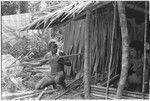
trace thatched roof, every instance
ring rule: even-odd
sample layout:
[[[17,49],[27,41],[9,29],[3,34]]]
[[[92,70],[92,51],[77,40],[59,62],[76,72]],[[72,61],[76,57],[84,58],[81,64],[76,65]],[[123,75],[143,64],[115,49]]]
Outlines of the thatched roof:
[[[106,2],[102,1],[81,1],[79,2],[74,2],[71,4],[63,8],[48,14],[41,17],[30,24],[24,27],[22,30],[35,29],[42,28],[46,28],[50,27],[55,24],[59,24],[58,23],[60,24],[66,21],[67,20],[77,16],[84,12],[85,10],[90,8],[93,7],[94,7],[100,4],[107,4],[111,2],[109,1],[110,2],[106,1],[108,2],[104,1]]]
[[[62,23],[67,21],[68,20],[76,17],[81,15],[85,15],[85,11],[88,9],[90,9],[94,10],[104,5],[106,5],[112,2],[113,1],[79,1],[81,2],[77,1],[79,2],[74,2],[71,4],[63,8],[58,10],[51,13],[47,13],[46,15],[39,17],[39,19],[35,20],[35,21],[28,25],[27,25],[20,30],[22,31],[32,29],[45,29],[49,27],[54,27],[52,26],[58,25]],[[127,6],[125,7],[133,8],[135,7],[136,4],[137,5],[142,4],[145,2],[126,2],[126,4],[128,3],[133,5],[126,5]],[[139,12],[140,10],[142,11],[140,7]],[[135,6],[133,7],[132,7],[133,6]]]

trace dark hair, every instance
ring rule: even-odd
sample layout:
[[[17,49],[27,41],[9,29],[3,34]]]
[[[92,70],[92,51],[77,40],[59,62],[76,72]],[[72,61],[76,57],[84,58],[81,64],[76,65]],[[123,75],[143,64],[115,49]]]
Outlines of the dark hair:
[[[51,47],[54,48],[58,48],[58,46],[59,45],[55,44]]]
[[[50,42],[48,46],[50,48],[48,49],[57,48],[58,47],[56,43],[54,42],[56,41],[51,41],[53,42]]]
[[[135,41],[131,41],[130,46],[129,44],[130,47],[135,49],[137,51],[141,51],[142,54],[144,51],[144,43],[140,41],[136,40]]]

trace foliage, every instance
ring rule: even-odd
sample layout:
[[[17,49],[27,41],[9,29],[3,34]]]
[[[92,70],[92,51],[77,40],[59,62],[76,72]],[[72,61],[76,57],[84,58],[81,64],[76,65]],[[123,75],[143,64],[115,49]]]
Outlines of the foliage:
[[[21,62],[18,61],[12,56],[8,54],[6,55],[2,55],[2,72],[1,70],[2,74],[2,88],[3,90],[14,91],[21,86],[18,87],[16,86],[21,84],[18,82],[22,81],[18,78],[16,80],[14,77],[19,73],[22,71],[23,67],[19,66],[18,66],[11,68],[7,69],[9,68],[5,68],[9,66],[13,63],[15,64],[13,65],[17,65]]]
[[[7,42],[3,43],[2,44],[2,55],[5,54],[9,54],[10,53],[10,49],[13,47]]]
[[[22,54],[25,54],[23,55],[27,54],[28,50],[27,48],[28,44],[28,39],[26,37],[22,37],[24,38],[19,39],[17,43],[11,48],[11,52],[10,53],[13,57],[17,58],[18,57]]]
[[[47,46],[48,42],[52,39],[56,39],[54,40],[58,41],[58,45],[60,46],[60,49],[62,49],[63,41],[62,29],[57,27],[58,28],[54,28],[39,30],[36,32],[32,31],[31,33],[34,35],[29,36],[28,33],[23,38],[21,37],[16,36],[16,37],[18,40],[18,42],[12,47],[7,48],[7,49],[2,48],[4,54],[9,53],[16,58],[22,54],[26,55],[29,51],[33,50],[37,57],[43,56],[47,50]],[[3,6],[6,5],[10,7],[6,9],[11,9],[9,8],[14,7],[13,10],[14,10],[14,14],[18,12],[23,13],[27,12],[31,12],[34,13],[38,11],[45,10],[49,12],[55,11],[56,10],[66,3],[67,6],[70,2],[68,1],[12,1],[8,2],[3,1],[2,4]],[[43,9],[41,7],[42,2],[44,2],[46,3],[45,7],[47,8]],[[11,13],[6,10],[6,13],[11,14]],[[51,10],[51,7],[55,7],[53,8]],[[57,5],[59,6],[54,6]],[[7,51],[8,50],[10,51]]]
[[[29,7],[28,2],[29,1],[19,1],[19,7],[20,13],[27,13],[28,11],[28,5]]]
[[[7,15],[9,15],[16,14],[18,7],[18,5],[16,1],[2,1],[2,8],[1,6],[2,10],[2,14],[1,12],[2,16]]]
[[[36,58],[43,57],[47,52],[47,46],[50,40],[55,39],[57,42],[59,49],[63,50],[62,49],[63,42],[62,31],[63,31],[62,28],[60,28],[56,27],[56,28],[43,29],[34,31],[35,30],[31,31],[30,30],[31,36],[28,31],[25,36],[21,37],[16,35],[15,37],[18,40],[16,44],[12,46],[7,43],[3,43],[2,48],[2,54],[10,54],[15,58],[17,58],[23,54],[24,55],[26,55],[31,51],[35,54],[31,57],[35,59]],[[39,2],[36,1],[32,3],[26,1],[16,2],[12,1],[6,2],[8,1],[2,3],[4,7],[6,4],[5,13],[3,8],[3,15],[7,15],[19,13],[34,12],[40,11],[40,5],[41,1]],[[18,89],[17,85],[14,84],[11,80],[6,73],[3,73],[2,84],[2,89],[4,90],[11,91],[15,91]],[[31,86],[35,85],[40,78],[40,76],[36,75],[34,76],[30,76],[29,80],[24,81],[19,85],[22,87],[22,86],[26,88],[35,88]],[[60,3],[56,1],[56,2],[47,1],[48,5],[56,5]],[[24,79],[20,78],[18,79],[22,80]],[[18,78],[15,77],[16,81]],[[12,12],[7,12],[10,11],[13,10]],[[56,10],[57,10],[57,6],[55,9]],[[22,71],[21,74],[23,74]],[[21,88],[19,88],[19,89],[23,89]],[[12,7],[13,9],[10,8]],[[53,11],[54,9],[53,10],[50,11]],[[10,7],[7,7],[8,6]]]
[[[40,9],[40,5],[41,1],[33,1],[29,3],[29,12],[33,13],[39,11]]]
[[[2,16],[7,15],[11,15],[19,13],[27,13],[28,11],[28,1],[2,1]]]

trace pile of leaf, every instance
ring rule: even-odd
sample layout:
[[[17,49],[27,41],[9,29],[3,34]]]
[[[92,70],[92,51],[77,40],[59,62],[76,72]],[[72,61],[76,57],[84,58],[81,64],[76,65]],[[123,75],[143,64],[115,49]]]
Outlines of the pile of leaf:
[[[15,64],[13,65],[17,65],[21,62],[18,61],[12,56],[8,54],[9,55],[2,55],[2,83],[1,81],[2,87],[2,91],[8,91],[13,92],[17,90],[22,88],[20,85],[21,79],[19,78],[15,79],[15,76],[19,73],[20,73],[23,67],[19,66],[17,66],[13,68],[6,68],[9,66],[13,63]]]
[[[47,68],[47,65],[45,65],[37,67],[33,67],[25,65],[19,65],[22,64],[18,59],[16,59],[12,56],[8,54],[9,55],[2,55],[2,91],[13,92],[15,92],[19,90],[24,90],[26,89],[31,90],[35,89],[35,86],[39,80],[43,78],[43,76],[44,72],[48,69],[44,69],[42,68]],[[14,65],[16,66],[13,66]]]
[[[2,43],[2,54],[9,54],[10,53],[10,49],[13,47],[8,43],[10,42],[4,42],[6,43]]]

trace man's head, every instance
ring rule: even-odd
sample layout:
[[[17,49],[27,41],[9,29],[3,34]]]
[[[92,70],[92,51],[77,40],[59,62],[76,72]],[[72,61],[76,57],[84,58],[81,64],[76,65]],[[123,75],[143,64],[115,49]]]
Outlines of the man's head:
[[[144,43],[140,41],[132,41],[129,46],[130,46],[129,50],[129,54],[130,56],[136,58],[134,57],[139,57],[143,54],[144,48]]]
[[[52,54],[56,54],[57,52],[57,48],[58,48],[57,44],[53,41],[49,43],[49,51],[53,52],[52,53]]]

